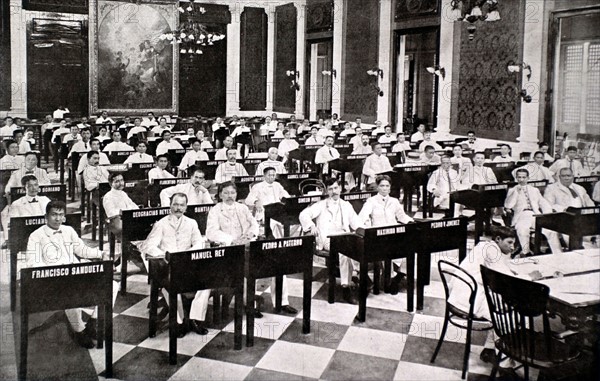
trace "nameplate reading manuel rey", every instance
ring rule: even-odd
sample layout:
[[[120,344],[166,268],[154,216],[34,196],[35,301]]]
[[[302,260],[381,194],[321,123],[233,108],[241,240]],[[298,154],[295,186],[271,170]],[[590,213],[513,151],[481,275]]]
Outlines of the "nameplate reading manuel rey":
[[[225,253],[225,249],[216,249],[218,250],[209,251],[200,251],[191,253],[190,259],[193,260],[197,260],[210,259],[215,258],[224,257]]]

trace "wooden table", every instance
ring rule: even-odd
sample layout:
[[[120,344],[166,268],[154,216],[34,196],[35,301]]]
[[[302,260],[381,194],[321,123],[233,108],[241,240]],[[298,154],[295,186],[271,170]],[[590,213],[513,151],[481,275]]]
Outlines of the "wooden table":
[[[596,249],[589,249],[548,255],[536,256],[537,263],[511,264],[510,268],[520,275],[525,275],[537,270],[542,274],[543,278],[537,281],[550,287],[550,297],[548,309],[551,314],[559,316],[567,328],[573,330],[580,330],[588,321],[595,321],[597,315],[600,311],[600,251]],[[563,274],[558,277],[554,277],[557,272]]]

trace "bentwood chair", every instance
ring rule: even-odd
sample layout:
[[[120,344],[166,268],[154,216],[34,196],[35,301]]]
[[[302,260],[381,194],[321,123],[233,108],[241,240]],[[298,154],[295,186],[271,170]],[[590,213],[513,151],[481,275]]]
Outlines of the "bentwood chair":
[[[547,306],[549,298],[549,287],[545,285],[503,274],[485,267],[481,265],[481,273],[487,301],[494,330],[497,336],[496,347],[499,352],[490,377],[494,379],[500,362],[504,356],[519,362],[524,369],[524,379],[529,380],[529,367],[534,367],[548,373],[561,367],[561,373],[586,369],[581,367],[574,361],[579,357],[580,353],[577,349],[553,337],[550,327]],[[537,331],[535,322],[541,323],[541,331]]]
[[[449,323],[457,327],[467,331],[466,342],[463,358],[462,379],[464,379],[468,370],[468,365],[472,335],[472,331],[486,331],[492,329],[491,323],[486,319],[474,316],[474,305],[478,287],[477,283],[473,276],[459,266],[443,260],[439,260],[438,268],[444,288],[446,298],[444,323],[438,343],[430,361],[434,362],[441,348],[447,329]],[[465,286],[470,290],[469,299],[469,311],[465,311],[455,306],[449,302],[450,290],[450,281],[452,281],[453,287]]]

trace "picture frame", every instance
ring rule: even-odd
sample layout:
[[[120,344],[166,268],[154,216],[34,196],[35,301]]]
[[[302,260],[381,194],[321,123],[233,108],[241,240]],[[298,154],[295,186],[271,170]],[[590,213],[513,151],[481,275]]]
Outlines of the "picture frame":
[[[179,73],[179,53],[176,45],[165,39],[159,38],[163,33],[175,31],[179,28],[178,14],[175,2],[162,0],[146,0],[135,3],[124,1],[90,0],[89,17],[89,55],[90,71],[89,92],[90,114],[94,115],[106,110],[109,114],[126,115],[144,114],[151,111],[158,114],[178,113]]]

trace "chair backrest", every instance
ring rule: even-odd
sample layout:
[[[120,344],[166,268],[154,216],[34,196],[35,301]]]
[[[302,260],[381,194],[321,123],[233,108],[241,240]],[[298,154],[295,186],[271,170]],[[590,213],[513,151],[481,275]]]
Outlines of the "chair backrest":
[[[477,293],[478,287],[477,283],[473,276],[465,270],[457,265],[441,259],[438,263],[438,270],[444,287],[447,304],[450,294],[450,284],[452,283],[453,287],[457,287],[459,284],[463,284],[470,289],[469,302],[470,307],[468,312],[471,317],[473,314],[474,304]]]
[[[502,345],[502,351],[512,358],[527,359],[535,359],[536,336],[534,324],[534,318],[542,316],[547,354],[552,352],[551,346],[552,340],[546,308],[549,297],[549,286],[506,275],[481,265],[481,272],[484,288],[493,326],[496,334],[500,338]]]
[[[322,180],[309,178],[304,180],[300,182],[299,187],[300,195],[304,195],[308,192],[317,190],[324,194],[327,188],[323,182],[321,181]]]

